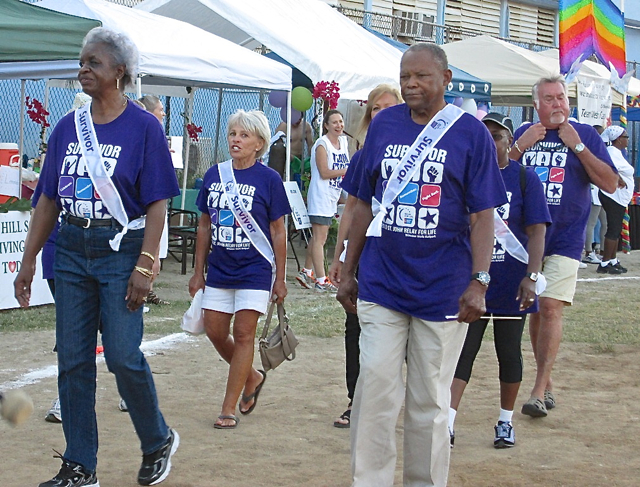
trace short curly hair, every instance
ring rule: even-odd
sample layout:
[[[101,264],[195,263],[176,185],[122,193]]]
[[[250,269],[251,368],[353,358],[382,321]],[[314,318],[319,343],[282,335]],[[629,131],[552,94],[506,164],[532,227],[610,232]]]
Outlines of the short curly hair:
[[[122,79],[123,83],[123,87],[133,83],[138,74],[139,58],[139,52],[135,44],[128,35],[103,27],[96,27],[89,31],[85,37],[82,45],[83,49],[87,44],[99,43],[105,45],[116,66],[120,65],[124,65],[125,69],[125,73]]]

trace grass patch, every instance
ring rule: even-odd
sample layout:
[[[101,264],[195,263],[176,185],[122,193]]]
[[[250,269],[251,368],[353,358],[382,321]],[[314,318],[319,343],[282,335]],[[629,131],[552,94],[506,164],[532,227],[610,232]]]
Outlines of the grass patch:
[[[34,331],[39,330],[51,330],[55,329],[55,305],[44,305],[35,307],[23,309],[17,309],[0,311],[0,332]]]

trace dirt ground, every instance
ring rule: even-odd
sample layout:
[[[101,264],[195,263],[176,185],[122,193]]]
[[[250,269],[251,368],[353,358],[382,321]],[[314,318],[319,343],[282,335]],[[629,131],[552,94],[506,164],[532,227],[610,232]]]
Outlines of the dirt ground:
[[[179,432],[181,439],[170,476],[162,485],[169,487],[304,486],[348,486],[350,482],[349,430],[333,428],[332,421],[347,405],[344,381],[344,350],[342,338],[301,337],[298,358],[270,373],[254,413],[241,419],[237,430],[222,431],[212,428],[223,398],[227,368],[205,337],[186,337],[147,356],[157,385],[161,407],[168,423]],[[599,353],[590,345],[563,343],[554,370],[558,406],[545,419],[532,419],[519,413],[519,407],[526,400],[533,380],[534,364],[529,342],[524,342],[525,377],[514,416],[517,446],[509,450],[495,450],[492,445],[493,429],[499,408],[496,358],[490,341],[483,345],[456,421],[456,445],[451,454],[450,487],[473,486],[638,486],[640,482],[640,363],[637,347],[616,346],[612,352]],[[56,393],[56,380],[52,375],[23,388],[35,401],[35,414],[17,429],[0,422],[0,437],[6,449],[0,462],[0,487],[29,487],[52,477],[60,467],[52,449],[65,451],[61,427],[42,420]],[[99,364],[97,403],[100,439],[98,477],[102,486],[134,487],[141,457],[137,439],[126,413],[119,412],[115,382],[103,363]],[[0,384],[7,384],[28,372],[55,365],[55,355],[50,352],[54,332],[0,333]],[[402,416],[397,427],[399,456],[395,485],[401,485]],[[291,285],[291,300],[302,296],[306,292]],[[171,279],[187,280],[175,271]],[[640,269],[640,252],[633,256]],[[145,341],[161,338],[148,336]]]

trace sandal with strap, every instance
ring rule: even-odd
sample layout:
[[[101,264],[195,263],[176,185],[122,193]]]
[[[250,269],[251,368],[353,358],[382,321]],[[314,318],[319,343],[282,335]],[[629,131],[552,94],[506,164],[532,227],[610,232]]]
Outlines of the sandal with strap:
[[[540,399],[532,396],[522,407],[522,414],[528,415],[535,418],[538,417],[546,417],[548,413],[544,402]]]
[[[334,421],[333,425],[337,428],[350,428],[350,421],[351,409],[347,409],[339,418],[339,420]],[[345,421],[347,422],[340,422],[340,420]]]
[[[167,301],[163,300],[159,298],[155,292],[151,290],[148,294],[147,299],[147,303],[153,304],[156,305],[166,305],[171,304]]]
[[[552,391],[548,390],[544,390],[544,403],[547,410],[553,409],[556,405],[556,401],[555,396]]]

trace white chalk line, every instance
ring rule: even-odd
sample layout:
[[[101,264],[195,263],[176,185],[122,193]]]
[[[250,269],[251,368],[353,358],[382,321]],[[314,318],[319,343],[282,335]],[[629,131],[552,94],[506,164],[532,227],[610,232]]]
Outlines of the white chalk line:
[[[58,369],[57,364],[51,365],[25,373],[16,379],[0,384],[0,391],[20,388],[28,385],[32,385],[48,378],[56,377],[58,373]],[[195,338],[185,333],[175,333],[155,340],[143,341],[140,348],[146,356],[153,355],[159,351],[173,348],[176,344],[191,341]],[[96,357],[96,363],[104,363],[104,358],[103,353]]]
[[[636,280],[640,279],[640,277],[634,276],[619,276],[615,277],[609,277],[587,278],[580,278],[576,280],[579,282],[594,282],[610,280]]]

